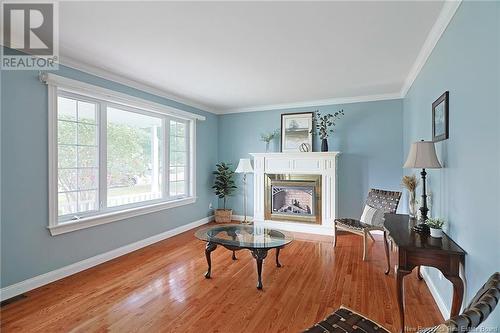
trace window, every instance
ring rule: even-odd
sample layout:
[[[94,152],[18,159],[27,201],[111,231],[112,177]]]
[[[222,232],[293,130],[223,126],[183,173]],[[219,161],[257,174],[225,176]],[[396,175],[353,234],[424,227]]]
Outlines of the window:
[[[195,198],[194,174],[194,137],[196,116],[188,113],[141,100],[56,76],[51,74],[46,80],[49,85],[49,118],[53,121],[49,125],[49,155],[49,181],[52,185],[49,197],[51,212],[49,228],[53,235],[140,214],[194,202]],[[74,85],[81,85],[82,89],[75,89]]]
[[[162,139],[163,127],[163,119],[159,117],[131,112],[117,107],[107,107],[106,139],[107,143],[107,207],[113,207],[162,198],[162,184],[161,179],[162,151],[164,144]]]
[[[99,205],[98,196],[98,141],[97,137],[98,125],[96,116],[97,107],[95,103],[69,98],[62,95],[58,97],[57,109],[58,147],[58,215],[77,214],[81,212],[94,211],[98,210]]]
[[[169,142],[170,140],[169,177],[169,192],[171,197],[180,197],[186,194],[187,190],[186,186],[187,182],[188,166],[188,158],[187,125],[185,122],[170,120],[170,135]]]

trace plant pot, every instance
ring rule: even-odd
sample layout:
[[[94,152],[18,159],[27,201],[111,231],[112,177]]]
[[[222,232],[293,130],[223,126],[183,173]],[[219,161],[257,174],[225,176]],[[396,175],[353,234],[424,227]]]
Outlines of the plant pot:
[[[443,233],[442,229],[440,229],[430,228],[430,233],[431,237],[437,238],[441,238],[443,237]]]
[[[215,222],[220,223],[230,223],[232,220],[232,209],[216,209],[215,212]]]
[[[328,152],[328,141],[325,137],[325,139],[322,139],[321,146],[321,152]]]

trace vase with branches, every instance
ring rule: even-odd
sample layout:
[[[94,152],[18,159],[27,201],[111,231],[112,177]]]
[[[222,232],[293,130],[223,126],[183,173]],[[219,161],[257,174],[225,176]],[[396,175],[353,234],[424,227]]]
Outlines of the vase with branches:
[[[228,197],[231,196],[236,188],[234,180],[234,172],[231,168],[231,164],[222,162],[216,165],[216,169],[213,173],[215,177],[213,186],[214,192],[218,197],[218,198],[223,200],[223,209],[215,209],[215,220],[220,223],[225,222],[231,222],[232,209],[226,209],[226,205]]]
[[[338,111],[332,114],[326,114],[322,115],[318,110],[314,112],[313,119],[313,127],[310,133],[319,135],[320,139],[322,140],[321,147],[321,151],[324,152],[328,151],[328,139],[329,135],[333,133],[336,125],[336,121],[340,119],[344,114],[343,110]]]
[[[280,129],[277,129],[271,132],[261,134],[261,141],[265,142],[266,144],[266,152],[270,152],[269,151],[270,142],[277,138],[280,134]]]
[[[417,177],[413,174],[414,175],[409,175],[403,176],[402,181],[402,186],[408,190],[408,200],[409,214],[411,218],[416,218],[417,216],[417,209],[416,190],[419,182]]]

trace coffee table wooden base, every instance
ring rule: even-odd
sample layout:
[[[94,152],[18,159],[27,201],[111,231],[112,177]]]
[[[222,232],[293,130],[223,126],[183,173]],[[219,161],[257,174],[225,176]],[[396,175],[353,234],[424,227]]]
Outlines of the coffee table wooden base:
[[[262,290],[263,286],[262,281],[262,265],[264,260],[267,256],[269,249],[248,249],[252,254],[252,256],[256,259],[258,279],[257,284],[257,289]],[[208,266],[208,270],[205,274],[205,278],[211,278],[211,270],[212,266],[211,259],[211,252],[217,248],[217,244],[211,242],[207,242],[205,250],[205,254]],[[236,251],[243,250],[243,248],[221,245],[224,247],[231,251],[232,251],[232,259],[237,260],[235,253]],[[284,248],[279,246],[276,250],[276,267],[282,267],[282,266],[279,260],[280,249]]]

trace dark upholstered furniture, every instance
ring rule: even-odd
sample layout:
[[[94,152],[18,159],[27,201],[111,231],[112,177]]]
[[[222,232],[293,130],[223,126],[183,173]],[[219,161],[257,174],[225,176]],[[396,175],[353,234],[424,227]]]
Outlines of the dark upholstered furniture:
[[[371,333],[373,332],[388,333],[391,332],[371,320],[345,307],[341,307],[336,311],[324,320],[305,331],[307,333],[329,333],[333,332],[338,333],[349,333],[353,332],[360,333]]]
[[[480,289],[471,302],[465,309],[462,314],[453,317],[441,324],[433,327],[420,329],[417,333],[456,333],[468,332],[479,326],[489,315],[494,309],[498,303],[500,298],[500,273],[496,271],[489,279],[484,286]],[[346,308],[342,307],[336,311],[324,320],[305,331],[307,333],[347,333],[354,332],[358,333],[371,332],[377,332],[384,333],[389,331],[367,318]]]
[[[384,231],[383,225],[373,225],[361,222],[360,220],[349,218],[340,218],[335,220],[335,231],[334,246],[336,245],[337,237],[337,230],[345,231],[363,236],[363,242],[364,246],[363,255],[363,260],[366,260],[367,244],[367,236],[373,239],[373,238],[369,231],[377,230]],[[389,213],[393,214],[396,212],[401,196],[401,192],[381,190],[379,189],[371,189],[368,194],[366,204],[374,208],[381,210],[385,213]]]

